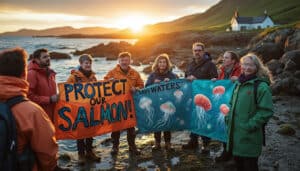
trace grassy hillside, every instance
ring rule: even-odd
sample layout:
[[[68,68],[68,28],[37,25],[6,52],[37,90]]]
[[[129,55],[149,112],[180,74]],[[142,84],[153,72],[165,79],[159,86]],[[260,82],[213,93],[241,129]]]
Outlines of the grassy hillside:
[[[206,12],[187,16],[181,18],[170,22],[161,23],[149,26],[146,29],[151,33],[155,33],[170,32],[186,30],[195,30],[218,29],[224,29],[228,27],[235,10],[238,10],[240,16],[263,16],[266,9],[269,16],[270,15],[276,24],[286,24],[295,22],[300,20],[300,0],[259,0],[222,0],[217,4],[213,6],[209,9]]]

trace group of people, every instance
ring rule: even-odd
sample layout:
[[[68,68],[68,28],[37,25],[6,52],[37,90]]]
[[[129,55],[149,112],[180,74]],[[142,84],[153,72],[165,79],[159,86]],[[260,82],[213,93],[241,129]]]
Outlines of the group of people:
[[[237,84],[230,102],[231,106],[229,114],[225,117],[225,122],[227,126],[228,139],[226,145],[224,142],[224,150],[221,156],[216,159],[216,161],[222,161],[230,159],[233,155],[238,170],[258,170],[258,158],[261,153],[263,138],[263,126],[273,114],[272,95],[269,86],[271,79],[269,71],[255,54],[248,54],[239,59],[238,55],[232,51],[226,51],[223,56],[223,64],[218,73],[218,69],[212,61],[210,54],[205,51],[205,44],[197,42],[192,45],[193,55],[193,59],[189,64],[185,72],[185,78],[191,81],[198,79],[208,79],[213,81],[223,79],[230,79]],[[50,56],[47,49],[39,49],[34,52],[32,58],[27,67],[27,54],[24,49],[18,48],[0,51],[0,102],[4,102],[15,96],[26,96],[32,101],[26,101],[12,107],[12,112],[16,120],[18,133],[17,134],[18,141],[17,148],[20,154],[26,146],[30,146],[35,155],[36,161],[32,170],[56,170],[63,169],[57,166],[57,156],[58,148],[55,137],[55,132],[53,124],[54,112],[54,108],[55,104],[58,100],[58,95],[56,91],[55,73],[50,67]],[[104,80],[125,79],[129,82],[130,87],[126,92],[133,93],[138,90],[144,88],[144,82],[138,72],[130,66],[131,60],[131,54],[128,52],[123,52],[118,55],[118,64],[110,71],[105,75]],[[165,82],[179,77],[172,70],[172,64],[167,54],[159,54],[155,60],[152,67],[152,72],[148,77],[145,86],[161,82]],[[67,82],[87,82],[96,81],[95,73],[92,69],[92,56],[85,54],[79,57],[79,67],[71,72]],[[77,140],[77,145],[79,160],[81,164],[87,159],[94,161],[100,161],[100,157],[95,154],[92,149],[93,137]],[[127,129],[127,139],[130,152],[136,155],[142,154],[135,144],[136,131],[134,127]],[[191,132],[189,142],[183,145],[181,149],[197,149],[199,146],[198,135]],[[120,131],[116,131],[111,134],[113,144],[111,154],[116,155],[119,150]],[[172,150],[171,145],[171,131],[164,131],[165,150]],[[152,150],[161,150],[161,132],[154,132],[155,143]],[[202,143],[202,152],[208,152],[210,139],[211,138],[201,135]],[[258,81],[257,91],[254,88]]]

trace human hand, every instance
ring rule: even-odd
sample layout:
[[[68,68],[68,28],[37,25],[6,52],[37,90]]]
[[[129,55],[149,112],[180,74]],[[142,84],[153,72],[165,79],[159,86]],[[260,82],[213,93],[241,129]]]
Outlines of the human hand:
[[[165,78],[164,81],[167,82],[171,79],[168,78]]]
[[[54,94],[56,95],[52,95],[50,98],[50,102],[52,103],[56,103],[59,99],[59,98],[58,94]]]
[[[159,79],[155,79],[154,82],[155,83],[159,83],[161,81]]]
[[[212,78],[211,81],[215,82],[217,79],[216,78]]]
[[[230,78],[233,83],[235,81],[239,79],[238,78],[237,76],[233,76]]]
[[[196,79],[196,77],[195,76],[191,75],[186,78],[190,81],[192,81]]]

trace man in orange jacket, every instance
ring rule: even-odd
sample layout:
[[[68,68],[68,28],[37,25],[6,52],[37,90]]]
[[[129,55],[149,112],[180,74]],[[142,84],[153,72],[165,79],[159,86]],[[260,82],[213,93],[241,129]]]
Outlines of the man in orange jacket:
[[[52,122],[53,122],[55,104],[58,100],[58,96],[56,92],[56,86],[55,77],[56,73],[51,69],[49,68],[50,64],[50,56],[47,49],[37,49],[33,54],[33,58],[31,61],[28,66],[28,77],[27,79],[29,83],[29,91],[28,95],[29,99],[38,104],[43,108],[48,115]]]
[[[57,165],[57,158],[58,146],[56,142],[54,127],[48,116],[40,106],[31,101],[24,101],[13,106],[11,110],[15,119],[17,130],[17,153],[21,154],[27,146],[34,152],[35,162],[32,170],[62,170]],[[0,51],[0,102],[6,102],[7,100],[17,96],[27,96],[29,85],[26,79],[27,71],[27,67],[26,63],[27,59],[27,54],[24,49],[17,48],[8,50]]]
[[[103,78],[106,80],[122,79],[126,79],[130,86],[130,89],[126,90],[128,92],[133,92],[137,90],[135,89],[139,89],[144,87],[144,83],[140,76],[140,75],[137,71],[130,67],[131,58],[131,54],[128,52],[123,52],[119,54],[118,59],[119,63],[115,68],[108,72],[108,74]],[[136,135],[134,127],[127,129],[127,139],[129,147],[129,151],[139,156],[140,152],[136,147],[135,140]],[[111,153],[112,154],[114,155],[118,153],[119,149],[119,147],[120,131],[116,131],[111,134],[112,139],[113,143],[113,147]]]

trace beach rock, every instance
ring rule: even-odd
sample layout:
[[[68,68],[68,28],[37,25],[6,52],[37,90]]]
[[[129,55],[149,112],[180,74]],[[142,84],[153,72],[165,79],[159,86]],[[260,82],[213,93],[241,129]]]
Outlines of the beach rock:
[[[294,50],[292,51],[286,52],[282,57],[280,60],[284,65],[284,70],[293,71],[291,72],[295,71],[300,68],[300,50]]]
[[[69,54],[57,52],[50,52],[49,54],[52,60],[53,59],[71,59],[71,56]]]
[[[80,55],[86,53],[91,55],[94,57],[105,57],[109,59],[110,60],[116,60],[118,56],[119,53],[125,51],[129,51],[132,46],[130,43],[123,41],[119,42],[111,42],[106,45],[103,43],[97,45],[93,47],[86,49],[82,51],[78,51],[78,50],[74,52],[74,55]]]
[[[276,75],[282,72],[283,70],[283,64],[281,63],[280,62],[278,59],[273,59],[268,62],[266,64],[269,69],[273,75]]]
[[[256,54],[261,57],[262,61],[265,63],[271,60],[272,59],[280,59],[284,52],[282,47],[278,44],[269,42],[265,43],[266,42],[261,42],[251,49],[250,48],[250,52],[254,52]]]
[[[290,124],[284,124],[280,125],[280,127],[278,131],[277,129],[277,133],[284,135],[290,135],[290,136],[295,134],[296,132],[292,127]]]
[[[300,49],[300,29],[296,29],[293,33],[292,35],[288,36],[287,41],[286,39],[284,50],[285,52],[293,50]]]

